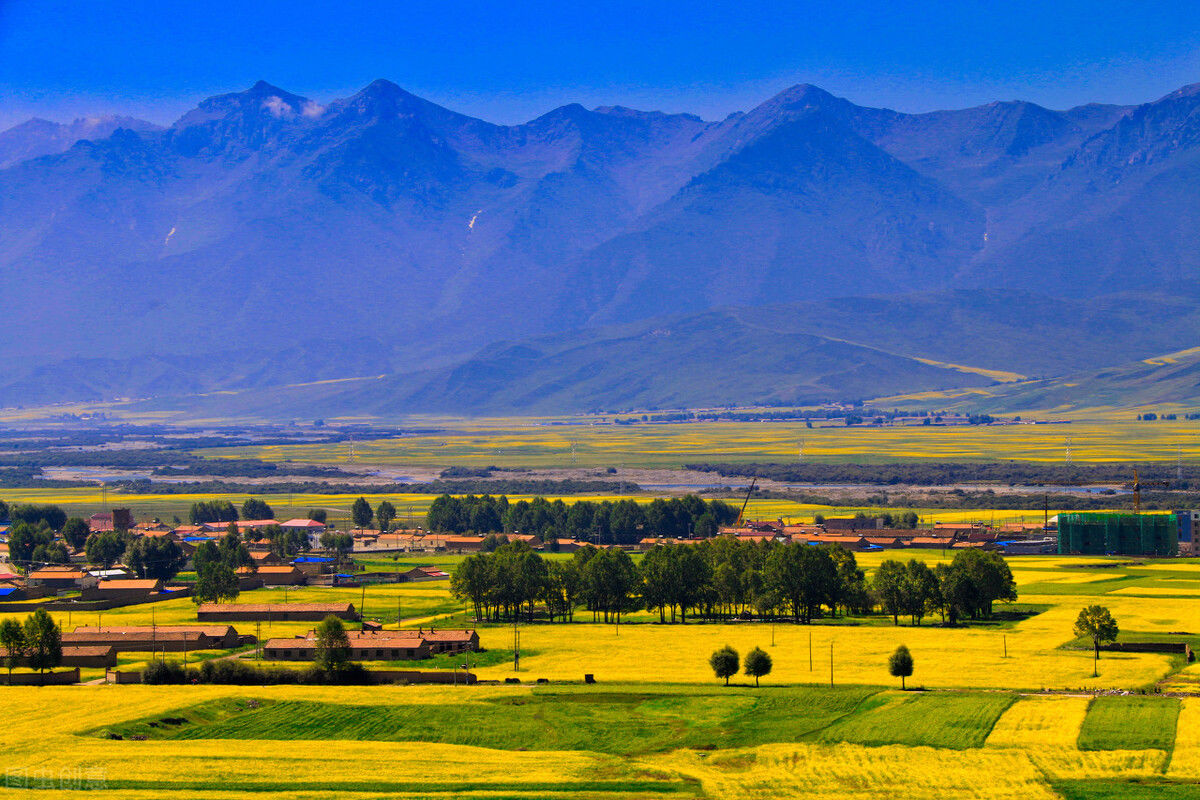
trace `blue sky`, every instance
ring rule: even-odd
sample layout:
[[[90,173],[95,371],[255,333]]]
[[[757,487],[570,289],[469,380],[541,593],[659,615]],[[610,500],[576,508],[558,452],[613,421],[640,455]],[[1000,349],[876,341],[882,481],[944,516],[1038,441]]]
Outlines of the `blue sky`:
[[[244,89],[260,78],[320,101],[349,94],[381,76],[443,105],[497,122],[521,122],[569,101],[697,113],[711,119],[750,107],[789,85],[808,81],[861,104],[920,111],[1020,98],[1059,108],[1092,101],[1126,103],[1147,101],[1200,78],[1200,3],[1136,2],[981,3],[821,2],[498,3],[444,2],[225,2],[0,0],[0,128],[35,115],[62,120],[90,113],[128,113],[166,123],[211,94]]]

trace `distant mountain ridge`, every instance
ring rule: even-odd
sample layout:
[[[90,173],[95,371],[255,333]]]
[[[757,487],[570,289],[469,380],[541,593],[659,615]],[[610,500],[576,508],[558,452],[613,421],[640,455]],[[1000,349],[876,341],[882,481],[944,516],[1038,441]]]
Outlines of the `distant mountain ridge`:
[[[489,345],[578,336],[575,331],[728,308],[831,301],[841,297],[920,297],[929,293],[1007,291],[1047,297],[1094,298],[1172,285],[1186,294],[1200,282],[1200,90],[1192,86],[1134,108],[1093,105],[1058,112],[1020,101],[918,115],[864,108],[809,85],[794,86],[750,110],[713,123],[692,115],[567,105],[521,125],[501,126],[450,111],[380,79],[350,97],[322,104],[265,83],[205,100],[166,129],[127,119],[52,128],[32,121],[0,134],[0,278],[6,287],[8,324],[0,327],[0,350],[11,369],[0,382],[0,405],[197,392],[379,374],[428,375],[487,361],[501,378],[506,367]],[[823,330],[791,331],[792,357],[775,363],[780,386],[854,396],[872,384],[945,383],[952,375],[928,364],[883,358],[890,350],[850,336],[836,348]],[[978,364],[1019,373],[1010,340],[981,331]],[[557,401],[604,407],[622,396],[613,381],[589,380],[587,392],[560,394]],[[689,393],[655,379],[638,402],[664,402]],[[1054,366],[1063,374],[1098,366],[1078,347]],[[612,358],[650,368],[656,359],[633,359],[613,341],[602,347]],[[513,379],[540,371],[512,349]],[[699,327],[713,351],[736,342]],[[495,384],[487,396],[534,402]],[[750,383],[726,391],[731,403]],[[939,302],[928,313],[954,313]]]
[[[79,118],[67,124],[34,118],[4,131],[0,132],[0,169],[40,156],[62,153],[79,141],[108,138],[120,128],[145,133],[160,131],[161,127],[147,121],[125,116],[99,116]]]

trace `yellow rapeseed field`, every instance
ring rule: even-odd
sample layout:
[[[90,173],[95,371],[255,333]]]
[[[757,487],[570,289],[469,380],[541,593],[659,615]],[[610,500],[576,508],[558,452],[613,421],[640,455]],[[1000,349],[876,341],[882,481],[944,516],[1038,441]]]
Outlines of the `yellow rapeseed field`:
[[[354,442],[354,460],[364,464],[508,466],[527,467],[673,467],[692,462],[758,461],[787,462],[801,461],[879,463],[918,459],[945,461],[1008,460],[1061,463],[1066,457],[1066,439],[1070,437],[1072,461],[1174,461],[1180,453],[1188,460],[1200,457],[1195,422],[1180,419],[1138,423],[1135,411],[1094,410],[1062,423],[973,426],[826,426],[816,423],[810,429],[802,422],[640,423],[636,425],[587,424],[583,419],[568,425],[547,425],[544,420],[520,419],[449,421],[445,432]],[[197,454],[218,458],[254,458],[323,463],[344,463],[350,455],[346,444],[299,444],[207,449]]]
[[[1173,754],[1157,750],[1078,751],[1076,743],[1090,697],[1040,694],[1039,689],[1146,687],[1178,669],[1166,655],[1105,653],[1095,680],[1090,651],[1063,650],[1079,607],[1096,601],[1108,605],[1126,632],[1159,633],[1185,629],[1200,615],[1200,598],[1179,595],[1170,599],[1113,592],[1115,588],[1200,578],[1200,562],[1181,560],[1092,570],[1090,566],[1120,559],[1011,558],[1022,602],[1043,609],[1032,617],[1001,627],[938,628],[884,625],[652,624],[652,615],[634,615],[636,624],[521,625],[521,681],[545,677],[555,685],[594,673],[601,691],[688,691],[687,685],[712,685],[706,654],[727,643],[743,652],[761,645],[775,660],[766,684],[827,684],[831,667],[835,684],[896,685],[885,669],[887,656],[900,642],[910,647],[917,665],[909,686],[1028,690],[999,716],[981,747],[969,750],[788,741],[745,748],[682,750],[636,756],[614,756],[591,752],[497,750],[426,742],[181,739],[115,742],[93,734],[99,728],[229,697],[371,706],[439,706],[497,698],[528,698],[530,686],[229,687],[92,686],[0,689],[0,707],[6,712],[0,742],[9,784],[38,787],[35,797],[79,797],[77,786],[103,798],[198,798],[287,797],[644,798],[700,792],[710,798],[975,798],[979,800],[1054,799],[1056,781],[1194,779],[1200,768],[1200,700],[1188,698],[1183,705]],[[288,600],[366,599],[368,616],[409,608],[426,624],[457,608],[444,582],[348,589],[290,588]],[[195,623],[194,605],[187,599],[103,612],[104,624]],[[506,652],[512,645],[511,625],[481,627],[483,647]],[[887,557],[941,559],[948,553],[862,554],[860,563],[872,571]],[[510,661],[474,669],[484,679],[514,677]],[[263,636],[302,633],[308,623],[275,623],[262,629]],[[96,623],[95,614],[54,615],[65,626]],[[282,589],[244,593],[245,601],[282,600]],[[1168,679],[1186,682],[1200,667],[1192,666]],[[0,796],[25,797],[25,789],[0,787]],[[1061,593],[1038,594],[1028,590],[1051,586]],[[450,566],[454,556],[426,559]],[[253,623],[237,627],[253,634]]]

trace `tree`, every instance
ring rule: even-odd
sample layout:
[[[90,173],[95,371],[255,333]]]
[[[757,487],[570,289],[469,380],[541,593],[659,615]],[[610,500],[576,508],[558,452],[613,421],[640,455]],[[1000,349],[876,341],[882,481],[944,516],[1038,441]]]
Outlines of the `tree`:
[[[239,593],[238,581],[233,569],[223,562],[215,561],[206,564],[204,568],[200,571],[193,589],[192,599],[195,604],[236,599]]]
[[[312,509],[309,509],[307,516],[310,520],[325,524],[327,520],[327,510],[320,508],[316,508]]]
[[[1074,625],[1074,631],[1077,636],[1089,638],[1093,641],[1094,649],[1094,672],[1093,677],[1097,677],[1098,672],[1096,668],[1099,657],[1100,646],[1102,642],[1115,642],[1119,634],[1119,628],[1109,609],[1098,605],[1092,605],[1082,609]]]
[[[78,551],[83,549],[90,531],[88,523],[81,518],[75,517],[69,519],[64,523],[61,534],[63,538],[72,549]]]
[[[39,545],[34,549],[31,560],[51,564],[68,564],[70,559],[68,552],[64,544],[56,541],[49,544]]]
[[[729,678],[738,673],[739,663],[739,654],[731,647],[727,645],[711,653],[709,664],[717,678],[723,678],[727,687],[729,684]]]
[[[229,522],[238,520],[238,511],[228,500],[215,500],[213,501],[202,501],[193,503],[189,513],[190,520],[193,525],[216,522]]]
[[[47,669],[52,669],[61,663],[62,654],[61,631],[48,612],[43,608],[39,608],[26,619],[24,627],[25,656],[31,668],[43,672]]]
[[[375,511],[375,516],[378,521],[379,529],[383,532],[388,532],[391,522],[396,518],[396,511],[393,505],[386,499],[380,502]]]
[[[141,578],[159,579],[165,581],[174,578],[185,564],[186,558],[178,544],[168,537],[140,537],[130,542],[125,552],[125,563]]]
[[[53,534],[46,523],[40,522],[35,525],[29,522],[21,521],[13,524],[9,531],[8,542],[10,560],[14,562],[27,562],[33,559],[34,551],[40,546],[49,545],[53,540]]]
[[[66,513],[59,507],[55,505],[20,504],[11,506],[9,515],[12,523],[25,522],[35,526],[44,521],[51,530],[57,531],[61,529],[65,523],[67,518]]]
[[[905,683],[905,679],[913,674],[914,662],[912,655],[906,646],[901,643],[889,658],[888,664],[889,672],[893,677],[900,677],[902,682],[902,690],[906,689]]]
[[[245,520],[265,520],[274,519],[274,513],[270,506],[262,499],[250,497],[244,502],[241,509],[241,518]]]
[[[907,570],[902,562],[893,559],[889,559],[882,562],[874,574],[872,581],[872,586],[884,612],[893,616],[894,624],[898,626],[898,615],[906,610],[905,603],[904,586]]]
[[[328,673],[336,673],[345,669],[350,661],[351,647],[348,635],[341,619],[331,614],[325,618],[315,630],[315,663],[318,668]]]
[[[352,505],[351,514],[352,521],[357,528],[366,528],[371,522],[375,515],[366,499],[360,496]]]
[[[9,617],[0,621],[0,646],[5,650],[4,662],[11,680],[11,674],[14,667],[19,666],[25,655],[25,640],[24,629],[20,622],[14,618]]]
[[[761,676],[765,676],[771,672],[773,665],[770,655],[757,646],[747,654],[744,664],[744,671],[746,675],[754,677],[756,688],[759,684],[759,680]]]
[[[340,558],[353,549],[353,538],[351,534],[329,530],[322,533],[319,538],[319,542],[321,547],[333,552]]]
[[[92,533],[87,539],[85,546],[85,553],[89,563],[101,566],[106,569],[110,568],[124,552],[126,548],[126,537],[119,532],[113,531]]]

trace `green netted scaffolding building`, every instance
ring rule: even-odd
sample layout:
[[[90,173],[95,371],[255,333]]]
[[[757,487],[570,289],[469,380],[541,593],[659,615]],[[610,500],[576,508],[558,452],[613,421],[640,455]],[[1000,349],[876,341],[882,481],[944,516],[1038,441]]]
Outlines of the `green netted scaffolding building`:
[[[1177,553],[1179,530],[1176,514],[1082,513],[1060,514],[1058,518],[1059,554],[1171,556]]]

